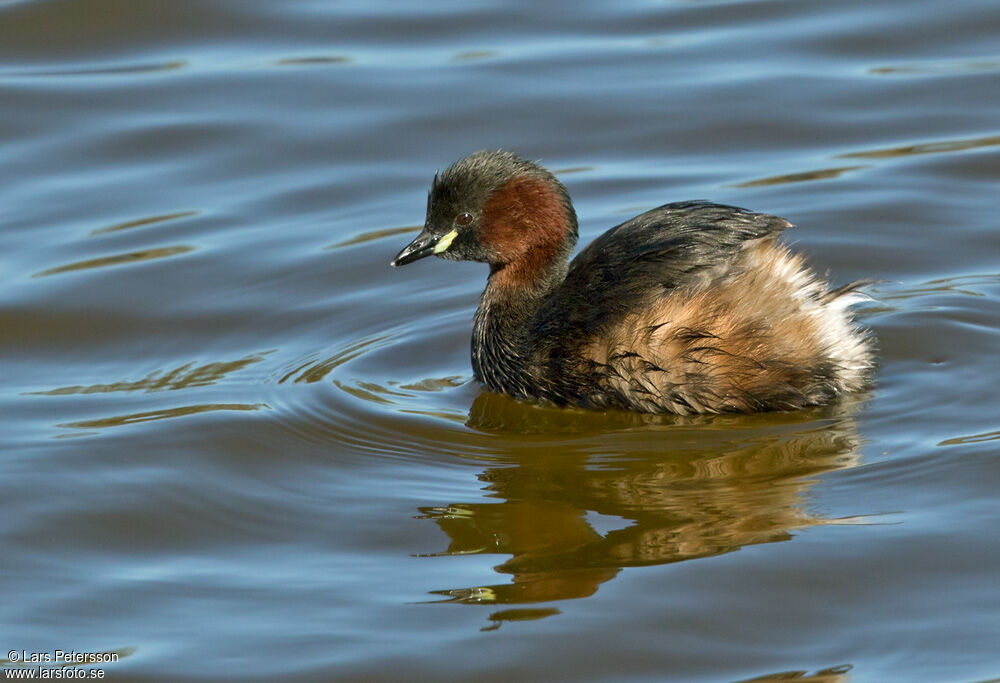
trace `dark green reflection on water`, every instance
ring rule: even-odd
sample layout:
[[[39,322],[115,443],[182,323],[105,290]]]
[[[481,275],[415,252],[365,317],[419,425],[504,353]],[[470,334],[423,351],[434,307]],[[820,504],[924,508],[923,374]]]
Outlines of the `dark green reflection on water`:
[[[859,460],[859,440],[848,405],[825,411],[781,415],[676,419],[625,414],[599,414],[543,409],[485,393],[474,402],[467,425],[500,436],[508,446],[498,460],[477,475],[498,503],[449,501],[419,509],[422,517],[434,521],[450,539],[446,550],[431,555],[500,554],[512,556],[494,568],[511,581],[490,585],[433,590],[450,602],[503,605],[545,602],[590,596],[625,567],[657,565],[729,553],[745,546],[791,540],[796,529],[835,521],[808,511],[808,491],[818,473],[854,466]],[[609,420],[617,431],[607,433]]]

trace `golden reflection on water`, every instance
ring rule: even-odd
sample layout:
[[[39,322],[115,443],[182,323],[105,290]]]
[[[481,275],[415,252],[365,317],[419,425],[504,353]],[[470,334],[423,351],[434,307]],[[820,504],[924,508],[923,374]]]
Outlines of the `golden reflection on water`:
[[[928,154],[954,152],[1000,145],[1000,136],[988,136],[986,137],[930,142],[839,155],[838,158],[863,158],[870,159],[889,158]]]
[[[865,165],[838,167],[778,175],[732,185],[737,188],[746,188],[778,185],[836,178],[848,172],[865,168]]]
[[[919,155],[958,152],[1000,145],[1000,135],[974,138],[929,142],[850,153],[840,154],[834,157],[840,159],[887,159]],[[847,173],[867,168],[867,165],[851,165],[777,175],[743,182],[731,186],[735,188],[748,188],[781,185],[794,183],[837,178]]]
[[[208,386],[219,382],[229,374],[264,360],[264,354],[254,354],[233,361],[213,362],[200,365],[190,362],[165,372],[157,370],[138,380],[88,385],[78,385],[66,386],[44,391],[28,392],[32,395],[67,395],[139,391],[150,392]]]
[[[25,70],[9,72],[3,75],[7,76],[36,78],[41,77],[107,76],[152,74],[158,72],[167,72],[182,69],[188,66],[188,62],[183,60],[176,60],[172,61],[126,64],[122,65],[118,64],[95,68],[44,70]]]
[[[485,50],[478,51],[467,51],[459,53],[453,56],[450,61],[454,63],[465,63],[476,62],[497,57],[501,54],[495,51]]]
[[[625,567],[657,565],[719,555],[752,545],[791,540],[796,529],[836,522],[808,510],[808,492],[817,474],[857,465],[860,441],[851,415],[857,407],[848,405],[824,412],[662,422],[662,430],[650,421],[625,430],[606,452],[596,439],[532,440],[523,436],[559,427],[552,420],[579,421],[580,413],[539,410],[493,394],[481,394],[473,404],[468,426],[505,435],[516,447],[508,448],[500,460],[477,475],[497,503],[451,501],[419,509],[420,517],[434,521],[449,538],[447,549],[427,555],[510,554],[494,571],[511,577],[508,583],[432,590],[450,602],[505,605],[545,602],[590,596]],[[517,611],[511,618],[549,616]],[[503,611],[490,616],[494,623],[505,620]]]
[[[744,679],[736,683],[777,683],[783,681],[794,681],[798,683],[847,683],[851,677],[847,674],[852,668],[849,664],[818,671],[814,674],[810,674],[806,671],[790,671],[775,673],[749,679]]]
[[[987,441],[1000,440],[1000,430],[990,432],[960,437],[950,438],[942,441],[937,444],[939,446],[949,446],[973,444],[978,443],[982,443]]]
[[[448,389],[456,388],[464,384],[466,380],[460,376],[456,375],[452,375],[441,378],[427,378],[406,384],[397,385],[402,389],[413,391],[430,392],[436,392]]]
[[[932,294],[956,294],[979,297],[984,297],[988,295],[976,287],[986,286],[1000,283],[1000,274],[974,274],[945,278],[932,279],[915,285],[889,290],[884,292],[879,290],[877,286],[874,290],[879,301],[904,300],[923,297]]]
[[[267,404],[214,403],[212,404],[199,404],[113,416],[104,418],[63,423],[55,426],[65,428],[88,429],[122,426],[145,422],[182,417],[202,413],[217,411],[254,411],[264,408],[268,408]]]
[[[868,69],[868,74],[879,75],[935,75],[972,73],[993,71],[1000,70],[1000,60],[994,59],[972,59],[970,60],[941,60],[927,61],[902,65],[878,67],[872,67]]]
[[[274,64],[278,66],[318,66],[344,64],[351,63],[353,60],[349,57],[341,55],[333,56],[316,56],[279,59]]]
[[[130,252],[80,261],[48,269],[34,274],[33,277],[40,277],[75,271],[120,265],[168,257],[193,251],[194,247],[186,245],[175,246],[149,249]]]
[[[390,335],[380,335],[363,339],[352,343],[329,358],[322,360],[312,358],[300,363],[283,373],[277,383],[281,384],[290,380],[296,383],[314,383],[322,380],[332,371],[338,367],[370,351],[385,345],[390,340]]]
[[[406,226],[402,227],[375,230],[362,233],[347,240],[330,245],[323,249],[329,250],[361,244],[401,234],[416,232],[420,230],[423,226]]]
[[[91,233],[93,236],[126,230],[189,217],[197,215],[198,211],[191,210],[153,216],[115,224],[105,227],[93,230]]]

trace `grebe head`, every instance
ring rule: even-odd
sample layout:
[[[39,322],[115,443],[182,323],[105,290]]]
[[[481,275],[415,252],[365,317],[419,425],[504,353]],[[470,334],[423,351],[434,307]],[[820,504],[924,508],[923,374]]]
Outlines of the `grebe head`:
[[[509,272],[525,279],[536,270],[543,269],[561,255],[568,256],[577,238],[577,219],[566,189],[552,174],[540,166],[503,151],[480,151],[456,162],[435,177],[429,193],[425,223],[422,231],[390,264],[398,267],[431,255],[453,260],[470,260],[488,262],[494,272],[513,266]]]

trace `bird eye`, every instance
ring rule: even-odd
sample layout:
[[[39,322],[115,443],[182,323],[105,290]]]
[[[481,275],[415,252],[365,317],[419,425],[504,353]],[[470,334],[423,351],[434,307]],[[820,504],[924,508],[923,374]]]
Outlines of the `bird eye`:
[[[455,221],[457,225],[462,226],[466,226],[470,225],[473,221],[473,216],[467,212],[463,212],[456,217]]]

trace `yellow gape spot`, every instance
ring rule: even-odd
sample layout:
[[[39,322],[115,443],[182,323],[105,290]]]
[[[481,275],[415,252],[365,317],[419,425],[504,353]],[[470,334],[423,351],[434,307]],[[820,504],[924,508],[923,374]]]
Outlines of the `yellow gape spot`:
[[[453,230],[441,237],[434,247],[433,252],[435,254],[439,254],[447,250],[450,245],[457,235],[459,231]]]

